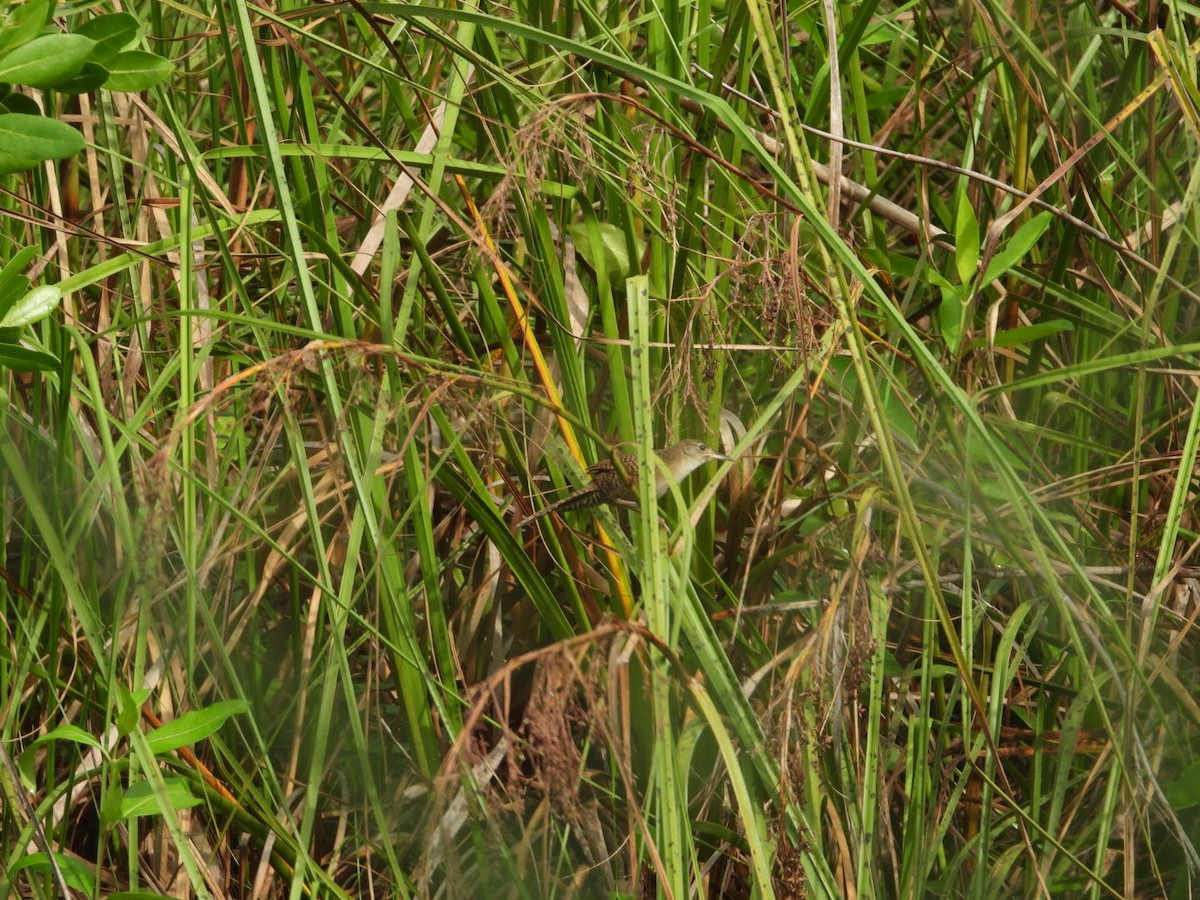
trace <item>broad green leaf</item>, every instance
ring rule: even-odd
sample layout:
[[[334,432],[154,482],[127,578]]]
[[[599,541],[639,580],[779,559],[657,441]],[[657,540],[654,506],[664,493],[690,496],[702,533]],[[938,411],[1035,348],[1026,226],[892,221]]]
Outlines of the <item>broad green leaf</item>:
[[[589,229],[584,224],[576,223],[568,227],[579,253],[593,269],[597,270],[603,265],[610,280],[615,283],[624,280],[631,272],[624,232],[614,224],[600,222],[597,226],[603,246],[600,250],[603,258],[597,258],[599,254],[589,238]]]
[[[42,319],[53,311],[63,299],[61,289],[55,285],[45,285],[34,289],[18,300],[0,321],[0,328],[20,328]]]
[[[912,410],[895,391],[888,391],[883,397],[883,411],[885,420],[896,435],[907,440],[908,444],[912,447],[920,447],[919,427],[916,421]]]
[[[122,685],[117,685],[118,709],[116,724],[119,736],[128,735],[141,719],[141,708],[150,695],[151,690],[147,688],[140,688],[135,691],[131,691]]]
[[[90,868],[82,861],[73,857],[55,853],[54,860],[68,886],[89,896],[94,896],[96,886],[94,876]],[[24,857],[12,866],[10,873],[26,871],[43,875],[47,875],[53,871],[50,859],[45,853],[38,852]]]
[[[89,38],[76,34],[51,34],[39,37],[14,49],[0,59],[0,81],[40,88],[52,88],[78,73],[92,52],[95,43]]]
[[[122,51],[130,47],[138,37],[140,24],[136,17],[127,13],[115,13],[96,17],[81,24],[74,31],[95,41],[96,45],[90,56],[90,60],[97,63],[104,64]]]
[[[13,156],[0,149],[0,175],[7,174],[11,174],[23,171],[36,167],[42,160],[19,157]]]
[[[1178,812],[1200,806],[1200,763],[1193,763],[1185,768],[1175,779],[1163,785],[1163,793],[1173,809]]]
[[[101,750],[101,745],[94,735],[73,724],[62,724],[36,740],[18,757],[18,769],[25,787],[32,791],[37,789],[36,774],[41,745],[60,740],[82,744]]]
[[[109,72],[99,63],[89,60],[75,76],[56,86],[55,91],[66,94],[78,94],[93,91],[105,85],[109,77]]]
[[[134,92],[145,90],[165,80],[170,74],[174,65],[162,56],[144,51],[134,50],[120,53],[111,59],[106,67],[111,74],[105,85],[108,90]]]
[[[966,307],[964,299],[970,292],[970,283],[963,285],[951,285],[945,284],[941,285],[942,301],[938,307],[937,318],[943,340],[951,353],[957,354],[965,329]]]
[[[103,748],[99,741],[93,734],[78,726],[71,724],[62,724],[37,739],[32,746],[38,746],[49,742],[63,740],[86,745],[98,749]]]
[[[27,247],[19,251],[0,271],[0,321],[4,318],[12,307],[30,288],[30,281],[22,274],[37,255],[37,248]]]
[[[926,276],[931,283],[944,290],[949,289],[953,290],[957,287],[947,279],[935,270],[931,269],[927,271]]]
[[[32,98],[20,93],[9,93],[0,104],[0,114],[7,113],[17,113],[41,117],[41,111],[37,104]]]
[[[979,260],[980,244],[978,220],[970,203],[966,190],[960,189],[958,193],[958,200],[955,225],[955,261],[960,283],[967,284],[973,281]]]
[[[1000,277],[1020,262],[1049,226],[1051,219],[1050,212],[1043,212],[1028,221],[1018,229],[1016,233],[995,255],[990,262],[982,282],[985,285]]]
[[[154,795],[150,784],[146,781],[140,781],[129,787],[121,801],[119,818],[124,819],[138,816],[155,815],[162,813],[158,802]],[[192,793],[188,783],[180,778],[166,777],[164,781],[167,797],[172,810],[176,810],[194,807],[204,802]]]
[[[49,22],[51,13],[50,0],[27,0],[27,2],[13,5],[8,16],[0,21],[0,54],[33,40]]]
[[[7,369],[24,372],[53,371],[59,368],[60,362],[56,357],[43,351],[31,349],[12,342],[0,340],[0,369]]]
[[[1001,331],[995,336],[994,347],[1011,347],[1029,344],[1061,332],[1074,330],[1074,325],[1070,321],[1062,319],[1057,319],[1026,326],[1018,327]]]
[[[250,707],[244,700],[229,700],[216,703],[208,707],[187,713],[147,734],[146,739],[151,750],[157,754],[193,744],[216,732],[232,716],[244,712]]]
[[[100,807],[99,812],[101,821],[106,824],[121,821],[121,809],[124,797],[124,789],[121,776],[117,767],[109,766],[102,770],[103,787],[100,791]]]
[[[80,151],[84,145],[84,140],[78,131],[65,123],[45,117],[15,113],[0,114],[0,171],[21,171],[45,160],[66,158]],[[4,168],[11,161],[25,161],[25,165],[18,169]]]

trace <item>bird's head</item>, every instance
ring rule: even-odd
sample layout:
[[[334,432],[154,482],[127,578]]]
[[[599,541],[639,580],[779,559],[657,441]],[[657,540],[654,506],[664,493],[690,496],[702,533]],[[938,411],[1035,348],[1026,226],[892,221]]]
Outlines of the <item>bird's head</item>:
[[[708,461],[731,461],[730,457],[710,447],[702,441],[689,439],[672,445],[661,451],[659,455],[672,477],[677,482]]]

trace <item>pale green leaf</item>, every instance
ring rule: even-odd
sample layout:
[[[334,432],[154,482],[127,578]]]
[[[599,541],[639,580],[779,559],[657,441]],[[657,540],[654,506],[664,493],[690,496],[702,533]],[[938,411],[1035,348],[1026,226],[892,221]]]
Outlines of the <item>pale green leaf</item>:
[[[50,34],[39,37],[12,50],[0,59],[0,81],[40,88],[52,88],[77,74],[91,54],[94,44],[93,40],[78,34]]]
[[[45,285],[34,289],[16,302],[0,322],[0,328],[20,328],[37,321],[48,315],[58,306],[62,299],[61,289],[54,285]]]
[[[136,92],[145,90],[165,80],[170,74],[173,68],[172,63],[163,57],[146,51],[135,50],[119,53],[105,65],[111,74],[105,84],[106,88],[115,91]]]

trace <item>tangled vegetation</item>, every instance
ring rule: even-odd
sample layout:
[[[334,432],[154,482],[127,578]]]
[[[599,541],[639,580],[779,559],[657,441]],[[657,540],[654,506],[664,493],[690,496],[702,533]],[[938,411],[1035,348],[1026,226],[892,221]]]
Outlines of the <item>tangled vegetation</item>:
[[[1195,896],[1200,826],[1198,518],[1192,486],[1200,435],[1200,152],[1194,6],[1105,4],[559,3],[82,4],[54,10],[44,0],[24,39],[68,34],[76,68],[33,82],[0,46],[0,104],[35,136],[0,160],[0,596],[7,626],[1,651],[4,895],[653,897]],[[526,518],[583,482],[585,468],[617,452],[636,454],[642,502]],[[697,437],[731,456],[652,497],[652,448]]]

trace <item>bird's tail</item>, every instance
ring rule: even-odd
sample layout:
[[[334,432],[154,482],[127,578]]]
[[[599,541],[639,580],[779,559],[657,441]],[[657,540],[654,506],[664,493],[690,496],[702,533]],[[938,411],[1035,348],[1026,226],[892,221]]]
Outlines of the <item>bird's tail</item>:
[[[599,505],[603,502],[603,494],[599,489],[591,488],[585,488],[559,500],[523,518],[518,524],[517,528],[523,528],[534,521],[553,512],[565,512],[580,509],[590,508]]]

